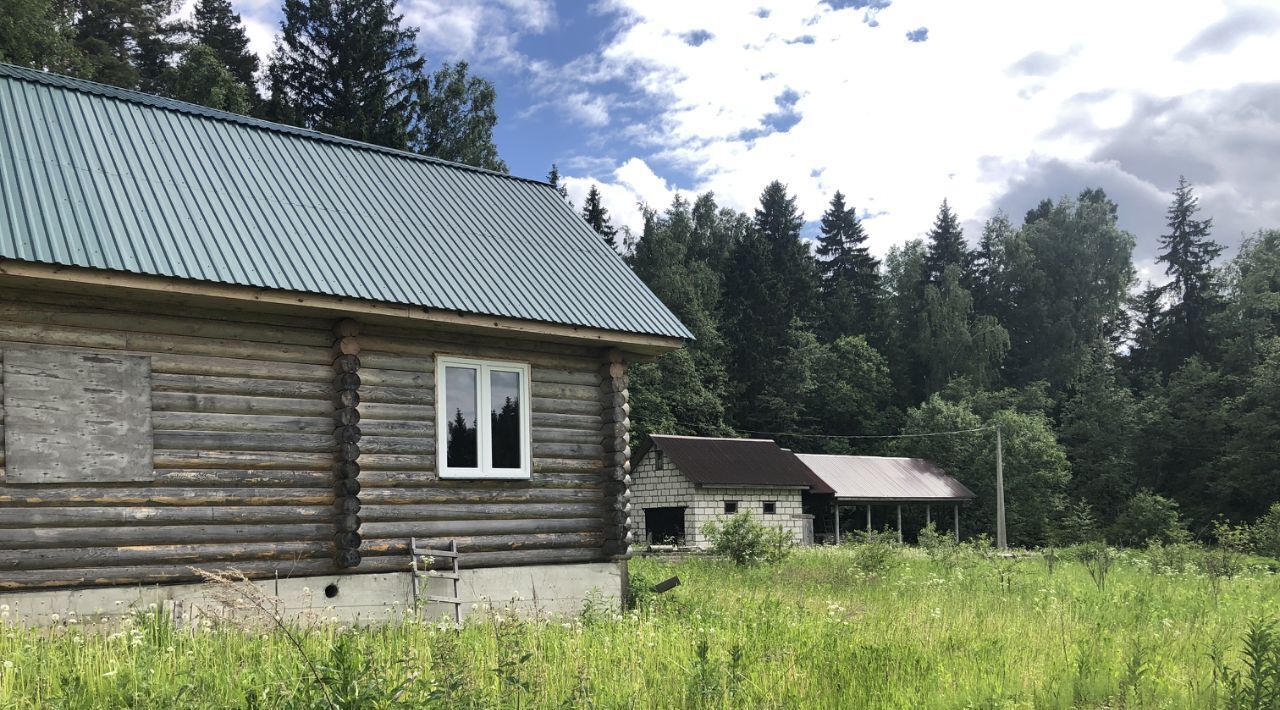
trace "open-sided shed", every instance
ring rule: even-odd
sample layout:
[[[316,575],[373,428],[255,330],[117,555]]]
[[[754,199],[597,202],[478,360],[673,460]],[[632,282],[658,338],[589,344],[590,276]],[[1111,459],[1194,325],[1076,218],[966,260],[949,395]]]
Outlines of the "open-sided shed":
[[[835,522],[835,542],[839,542],[841,508],[860,507],[865,510],[867,531],[871,530],[872,506],[896,506],[898,538],[902,539],[902,504],[925,504],[926,522],[932,522],[932,506],[948,506],[952,507],[954,534],[959,537],[959,505],[976,497],[971,490],[927,460],[915,458],[837,455],[797,454],[798,458],[834,492],[831,496]]]

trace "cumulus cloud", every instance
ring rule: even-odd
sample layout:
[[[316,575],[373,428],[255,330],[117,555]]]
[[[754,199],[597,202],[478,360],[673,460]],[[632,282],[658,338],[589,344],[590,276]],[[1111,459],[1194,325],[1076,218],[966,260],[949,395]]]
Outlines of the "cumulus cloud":
[[[1273,9],[1260,7],[1245,7],[1231,12],[1226,16],[1202,30],[1175,55],[1180,61],[1191,61],[1204,54],[1228,52],[1247,37],[1258,35],[1267,35],[1280,26],[1280,14]]]
[[[1218,237],[1230,243],[1242,232],[1280,223],[1273,195],[1280,193],[1266,159],[1278,154],[1273,106],[1275,50],[1280,28],[1265,30],[1272,42],[1208,43],[1223,50],[1186,62],[1174,58],[1189,41],[1225,15],[1239,12],[1232,0],[1213,0],[1172,10],[1156,0],[1121,3],[1093,0],[1051,5],[999,0],[988,10],[1000,23],[977,21],[967,4],[938,0],[876,5],[875,28],[867,20],[868,2],[764,1],[748,7],[732,0],[695,3],[616,0],[609,6],[622,19],[589,66],[601,76],[622,77],[649,110],[626,124],[627,156],[681,179],[651,194],[714,191],[723,204],[749,210],[768,180],[785,181],[810,220],[819,216],[834,190],[841,189],[859,210],[878,215],[867,225],[876,251],[926,232],[944,196],[972,226],[1002,207],[1018,218],[1041,198],[1074,195],[1087,185],[1099,185],[1120,202],[1122,223],[1139,237],[1139,254],[1151,254],[1171,188],[1181,172],[1196,182],[1206,211],[1215,215]],[[932,31],[926,43],[903,43],[903,34],[926,26]],[[616,175],[598,171],[593,177],[609,186],[626,187]],[[699,29],[715,33],[696,47],[683,39]],[[1150,32],[1152,14],[1162,17],[1161,32]],[[634,201],[636,191],[619,191]]]
[[[906,37],[909,42],[925,42],[928,38],[928,27],[920,27],[916,29],[906,32]]]

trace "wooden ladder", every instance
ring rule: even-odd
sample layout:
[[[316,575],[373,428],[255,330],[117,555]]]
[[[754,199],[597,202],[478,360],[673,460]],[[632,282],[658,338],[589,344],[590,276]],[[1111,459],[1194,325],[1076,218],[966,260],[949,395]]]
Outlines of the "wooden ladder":
[[[410,541],[412,574],[412,587],[413,601],[416,609],[420,598],[428,602],[452,604],[454,609],[454,619],[456,624],[461,624],[461,608],[462,602],[458,595],[460,578],[458,560],[459,556],[456,540],[449,540],[448,549],[443,550],[420,547],[417,537],[411,537]],[[443,596],[424,594],[425,590],[420,589],[420,577],[423,573],[427,578],[440,578],[452,580],[453,596]],[[419,565],[420,557],[444,558],[451,561],[451,571],[420,570]]]

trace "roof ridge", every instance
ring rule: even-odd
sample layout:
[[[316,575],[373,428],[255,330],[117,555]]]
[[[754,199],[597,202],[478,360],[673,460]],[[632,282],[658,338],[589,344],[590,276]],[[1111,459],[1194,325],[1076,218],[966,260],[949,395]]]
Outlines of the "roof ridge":
[[[0,62],[0,75],[22,81],[27,81],[194,116],[341,145],[439,165],[447,167],[551,187],[546,181],[509,174],[475,166],[325,133],[318,131],[211,108],[197,104],[61,74]]]

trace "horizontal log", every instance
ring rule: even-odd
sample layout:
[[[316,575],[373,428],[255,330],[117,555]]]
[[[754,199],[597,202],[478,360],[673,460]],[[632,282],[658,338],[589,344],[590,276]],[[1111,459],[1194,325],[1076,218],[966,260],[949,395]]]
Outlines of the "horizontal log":
[[[122,567],[104,567],[46,570],[13,571],[0,576],[0,589],[10,590],[64,588],[71,587],[81,588],[204,581],[202,577],[192,569],[223,571],[233,569],[252,579],[303,577],[315,575],[329,575],[338,571],[332,560],[323,558],[310,560],[267,560],[169,565],[145,565]],[[122,599],[130,599],[130,590],[121,589]],[[391,564],[384,564],[382,571],[393,571]]]
[[[360,374],[364,385],[397,388],[434,388],[434,376],[432,371],[409,371],[375,368],[370,367],[362,360]]]
[[[296,523],[330,521],[334,513],[331,506],[320,505],[300,506],[254,505],[243,506],[229,505],[210,506],[183,506],[161,507],[140,506],[15,507],[0,508],[0,528],[35,527],[85,527],[123,525],[137,526],[156,525],[199,524]]]
[[[27,506],[54,507],[83,505],[100,506],[152,505],[175,506],[258,505],[331,505],[333,494],[327,482],[324,488],[146,488],[137,486],[80,488],[59,486],[0,486],[0,504],[11,506]]]
[[[253,487],[276,488],[280,487],[323,488],[331,483],[334,474],[327,470],[261,470],[211,469],[156,469],[154,482],[155,486],[201,486],[235,488]]]
[[[535,475],[545,473],[599,473],[602,468],[601,460],[582,459],[578,460],[568,459],[561,459],[539,458],[535,457],[533,461],[533,471]]]
[[[151,417],[153,431],[183,431],[304,434],[321,435],[331,432],[335,425],[334,418],[322,416],[304,417],[251,414],[231,414],[196,412],[167,412],[155,411]]]
[[[531,386],[531,396],[537,398],[558,399],[588,401],[598,404],[600,400],[600,389],[596,386],[588,386],[567,384],[543,383],[535,380]]]
[[[364,436],[361,441],[361,447],[362,455],[360,460],[363,465],[366,461],[366,456],[382,454],[433,454],[435,450],[435,438],[428,436],[418,437]],[[362,425],[362,429],[366,428]]]
[[[216,450],[222,452],[242,451],[247,452],[283,452],[322,453],[336,451],[337,444],[333,433],[323,434],[221,432],[192,431],[154,431],[153,442],[156,449],[197,451]]]
[[[435,411],[434,405],[415,405],[389,404],[374,402],[363,402],[360,406],[361,415],[363,420],[389,420],[434,423]]]
[[[589,414],[563,414],[533,411],[531,421],[534,430],[547,428],[562,429],[597,430],[602,424],[602,419],[599,411]]]
[[[230,414],[254,414],[282,416],[305,416],[332,417],[334,405],[327,400],[199,394],[152,392],[152,411],[171,411]]]
[[[0,301],[0,320],[33,324],[194,337],[210,339],[327,347],[332,337],[324,330],[206,319],[195,316],[166,316],[104,308],[76,308],[27,302],[19,303]]]
[[[436,433],[433,418],[422,421],[413,421],[374,419],[364,418],[363,415],[359,425],[363,433],[368,436],[418,437],[416,438],[428,437],[434,440]],[[362,411],[365,405],[361,407]]]
[[[601,441],[601,437],[598,431],[587,429],[580,430],[545,428],[534,427],[532,430],[533,444],[576,444],[599,445]]]
[[[404,387],[385,387],[361,386],[360,391],[361,402],[380,404],[406,404],[429,405],[434,402],[434,394],[433,389]]]
[[[158,468],[226,468],[269,469],[306,469],[329,470],[333,462],[333,453],[322,453],[254,451],[250,452],[220,450],[196,451],[165,449],[154,449],[153,454],[153,465]]]
[[[588,370],[573,370],[536,367],[532,367],[530,376],[535,384],[539,382],[589,386],[594,388],[600,384],[600,377],[596,372]]]
[[[384,352],[372,351],[362,345],[361,360],[363,369],[382,370],[422,374],[430,379],[434,377],[435,357],[407,356]]]
[[[548,459],[588,459],[599,462],[604,458],[603,448],[599,443],[585,444],[563,443],[539,443],[536,439],[532,446],[532,453],[535,458]]]
[[[603,509],[602,500],[546,503],[438,503],[422,505],[371,505],[366,502],[361,509],[360,516],[365,523],[384,522],[461,520],[516,519],[535,519],[575,517],[585,518],[600,514]]]
[[[572,355],[538,352],[528,348],[539,346],[537,342],[522,343],[518,348],[509,349],[478,344],[448,343],[440,340],[428,341],[413,340],[403,337],[386,337],[365,334],[361,336],[362,358],[369,353],[383,353],[424,358],[443,355],[522,363],[554,369],[594,371],[599,362],[588,356],[576,357]]]
[[[512,535],[473,535],[418,538],[419,546],[431,549],[448,548],[449,542],[456,542],[461,556],[483,552],[548,549],[599,548],[606,542],[602,532],[571,532],[567,533],[543,533]],[[370,539],[366,538],[359,549],[365,557],[400,555],[407,558],[411,551],[408,538],[385,538]]]
[[[12,287],[0,287],[0,299],[15,301],[21,305],[32,303],[76,309],[108,309],[112,311],[167,316],[173,316],[174,310],[173,305],[151,295],[139,297],[124,295],[105,298],[97,294],[91,295],[53,291],[42,287],[38,289]],[[184,302],[182,312],[184,317],[198,318],[208,321],[226,321],[233,324],[253,324],[285,327],[326,333],[333,323],[331,318],[301,316],[296,313],[283,314],[275,313],[259,308],[229,308],[202,306],[195,308]]]
[[[362,480],[361,502],[367,508],[373,508],[379,505],[421,505],[455,503],[490,503],[507,505],[516,508],[525,503],[565,503],[584,502],[601,505],[604,499],[601,488],[535,488],[513,489],[470,487],[466,488],[439,487],[401,488],[373,488]],[[477,482],[469,481],[474,487]]]
[[[251,397],[272,397],[298,399],[330,399],[335,388],[328,382],[302,382],[298,381],[233,377],[215,377],[199,375],[176,375],[152,373],[152,392],[175,392],[201,394],[241,395]]]
[[[306,382],[328,382],[332,377],[332,369],[326,366],[275,362],[263,362],[244,359],[181,355],[156,354],[152,356],[152,372],[175,375],[195,375],[252,378]]]
[[[169,526],[38,528],[7,530],[0,538],[0,549],[17,550],[46,548],[93,547],[255,542],[300,541],[318,541],[330,539],[335,529],[331,523],[319,524],[174,525]]]
[[[587,518],[520,520],[475,520],[391,522],[365,522],[361,528],[361,536],[368,539],[379,538],[399,538],[478,535],[516,535],[563,532],[568,533],[603,532],[603,520],[598,517]]]
[[[0,571],[61,569],[74,570],[89,567],[108,567],[159,564],[195,564],[219,562],[232,563],[255,560],[302,560],[327,558],[333,554],[333,544],[327,541],[223,544],[131,546],[127,547],[63,548],[0,551]]]
[[[531,403],[533,412],[542,413],[588,415],[599,415],[602,411],[602,406],[599,399],[585,400],[570,400],[533,397]]]
[[[388,352],[416,352],[430,355],[439,352],[443,354],[464,354],[470,351],[487,350],[504,353],[499,358],[518,359],[521,354],[560,355],[595,362],[598,358],[599,349],[594,347],[553,342],[540,339],[480,335],[444,330],[428,330],[416,328],[404,328],[383,324],[376,324],[365,327],[360,338],[369,349],[377,349],[375,345],[386,342],[396,343],[398,349],[384,349]],[[492,357],[477,354],[472,357]]]
[[[588,473],[538,473],[528,481],[472,481],[461,479],[441,480],[434,471],[364,471],[359,478],[366,487],[464,487],[478,483],[494,489],[553,488],[596,488],[602,485],[603,477],[595,470]]]
[[[389,470],[433,470],[435,465],[435,457],[431,455],[393,454],[373,453],[375,454],[362,454],[359,460],[362,470],[368,471]]]

